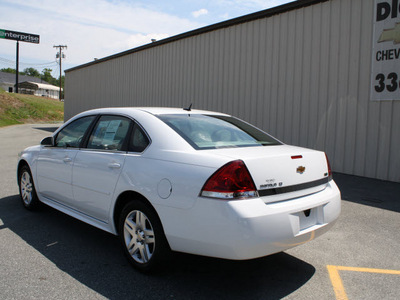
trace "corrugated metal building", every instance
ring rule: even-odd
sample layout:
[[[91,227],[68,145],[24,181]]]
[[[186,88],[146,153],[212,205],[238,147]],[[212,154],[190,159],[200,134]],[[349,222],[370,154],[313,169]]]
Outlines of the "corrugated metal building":
[[[161,106],[186,107],[192,102],[194,108],[221,111],[237,116],[254,124],[286,143],[327,151],[333,171],[393,181],[400,181],[400,101],[371,101],[370,97],[374,12],[374,0],[332,0],[328,1],[302,0],[210,26],[153,43],[86,64],[66,71],[65,118],[69,118],[78,112],[92,108],[112,106]]]

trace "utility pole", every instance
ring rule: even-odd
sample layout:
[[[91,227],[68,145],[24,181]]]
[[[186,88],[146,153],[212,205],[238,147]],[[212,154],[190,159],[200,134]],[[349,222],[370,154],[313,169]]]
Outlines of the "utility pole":
[[[56,57],[59,58],[60,71],[59,84],[59,89],[60,87],[59,94],[59,98],[60,102],[62,98],[62,82],[61,78],[62,74],[62,58],[65,58],[65,55],[62,54],[62,49],[66,48],[67,50],[67,45],[61,45],[55,46],[54,44],[53,48],[59,48],[59,53],[57,53]]]
[[[17,39],[16,46],[16,82],[15,87],[16,85],[15,92],[16,93],[18,93],[19,85],[19,76],[18,78],[19,74],[19,42]]]

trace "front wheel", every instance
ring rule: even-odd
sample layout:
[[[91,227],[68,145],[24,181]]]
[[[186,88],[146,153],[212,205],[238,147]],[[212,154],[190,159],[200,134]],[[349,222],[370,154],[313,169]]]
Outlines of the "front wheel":
[[[39,200],[37,196],[34,184],[31,173],[29,167],[25,165],[21,169],[19,173],[19,190],[21,199],[23,204],[25,208],[29,210],[33,210],[36,209],[39,205]]]
[[[169,247],[164,234],[161,223],[156,213],[147,205],[139,201],[131,201],[126,205],[122,211],[119,222],[119,235],[126,255],[131,264],[140,271],[146,272],[151,270],[160,263],[161,260],[166,257],[166,256],[169,251]]]

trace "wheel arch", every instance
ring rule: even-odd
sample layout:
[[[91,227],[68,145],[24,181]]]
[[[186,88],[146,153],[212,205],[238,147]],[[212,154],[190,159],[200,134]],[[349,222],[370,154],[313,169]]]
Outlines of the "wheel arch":
[[[125,191],[119,195],[114,206],[113,219],[113,221],[117,234],[119,234],[119,225],[118,227],[119,219],[120,215],[122,211],[126,204],[130,202],[131,200],[135,200],[140,201],[148,206],[155,214],[160,222],[161,226],[163,227],[163,225],[159,216],[159,215],[154,207],[148,199],[139,193],[134,191]],[[165,230],[162,228],[163,232]]]
[[[29,169],[31,173],[32,173],[31,169],[27,161],[23,159],[22,159],[18,162],[17,171],[17,179],[18,185],[20,184],[19,180],[19,176],[22,168],[25,166],[27,166]]]

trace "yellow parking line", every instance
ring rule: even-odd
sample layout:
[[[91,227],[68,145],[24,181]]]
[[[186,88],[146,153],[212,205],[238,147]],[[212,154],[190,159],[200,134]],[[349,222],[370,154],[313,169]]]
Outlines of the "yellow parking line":
[[[335,293],[336,297],[337,300],[348,300],[341,278],[338,271],[338,266],[328,265],[327,267],[332,285]]]
[[[359,272],[376,273],[383,274],[400,275],[400,271],[396,270],[379,269],[371,268],[363,268],[353,267],[339,266],[327,265],[327,267],[330,278],[337,300],[348,300],[342,280],[340,276],[339,271],[352,271]]]
[[[372,273],[391,274],[396,275],[400,275],[400,271],[398,270],[377,269],[373,268],[364,268],[352,267],[340,266],[336,266],[337,270],[350,271],[363,272]]]

